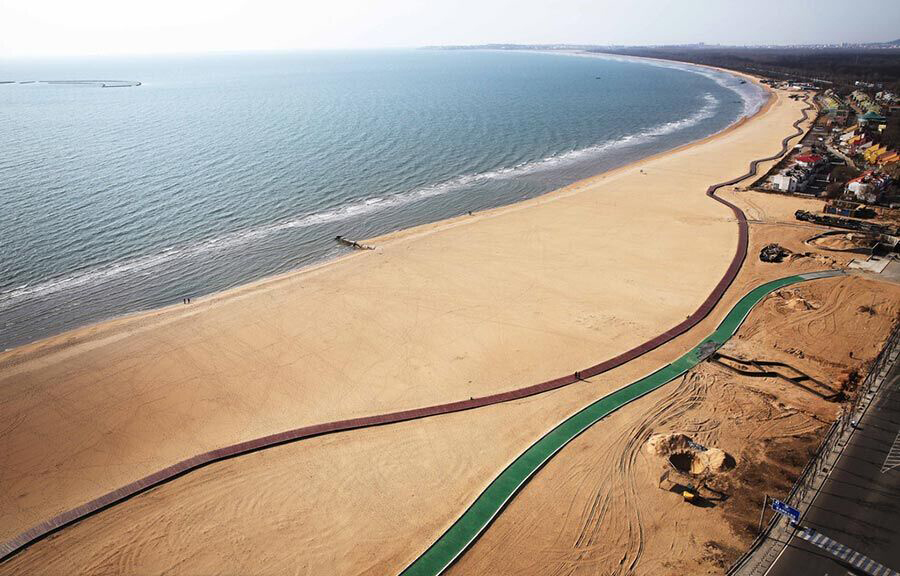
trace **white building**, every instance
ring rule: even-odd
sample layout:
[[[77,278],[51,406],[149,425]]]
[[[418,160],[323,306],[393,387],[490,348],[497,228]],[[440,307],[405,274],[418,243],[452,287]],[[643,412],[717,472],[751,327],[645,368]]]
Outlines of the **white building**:
[[[771,177],[770,182],[771,180],[774,189],[784,192],[793,193],[796,189],[797,183],[796,179],[789,175],[783,174],[778,174]]]

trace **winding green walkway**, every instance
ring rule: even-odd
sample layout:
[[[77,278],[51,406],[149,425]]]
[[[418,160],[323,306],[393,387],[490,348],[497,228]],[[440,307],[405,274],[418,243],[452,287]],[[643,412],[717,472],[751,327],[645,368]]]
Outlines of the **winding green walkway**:
[[[423,554],[402,572],[402,576],[425,575],[439,575],[448,567],[470,546],[521,488],[545,463],[567,444],[595,423],[621,407],[680,376],[704,360],[734,335],[753,307],[771,292],[785,286],[810,280],[841,275],[843,271],[824,271],[786,277],[760,285],[739,300],[711,335],[700,344],[673,362],[647,376],[605,396],[568,418],[536,442],[510,464],[485,490],[452,526]]]

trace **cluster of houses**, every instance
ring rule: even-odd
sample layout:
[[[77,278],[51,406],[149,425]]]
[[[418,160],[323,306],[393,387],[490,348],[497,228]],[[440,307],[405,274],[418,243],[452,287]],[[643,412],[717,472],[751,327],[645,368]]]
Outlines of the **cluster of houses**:
[[[858,123],[844,129],[835,129],[835,136],[830,139],[833,146],[830,153],[836,161],[838,154],[863,171],[861,175],[847,183],[844,193],[845,198],[869,204],[880,203],[893,180],[882,169],[900,161],[900,153],[876,142],[881,120],[873,117],[874,113],[868,112],[858,118]],[[815,143],[812,148],[804,148],[788,158],[784,165],[778,167],[757,185],[764,190],[792,194],[814,193],[808,189],[816,179],[823,183],[832,169],[828,154],[815,152],[824,149],[822,143]],[[833,102],[823,99],[823,107],[841,102],[833,95]]]
[[[760,82],[778,89],[793,90],[815,90],[817,89],[815,84],[810,82],[805,82],[793,80],[785,80],[761,79]]]
[[[857,102],[862,110],[866,112],[871,111],[880,115],[887,114],[900,110],[900,97],[889,91],[883,90],[874,94],[874,98],[870,97],[868,93],[858,90],[852,93],[850,97],[855,97]]]
[[[845,127],[850,116],[850,108],[846,104],[834,91],[829,89],[820,97],[821,107],[821,117],[824,124],[831,127]]]
[[[882,197],[892,182],[891,178],[882,172],[875,170],[867,170],[858,177],[848,181],[845,190],[845,196],[867,204],[875,204],[881,201]]]
[[[887,145],[875,143],[871,135],[864,131],[858,131],[857,126],[853,126],[838,137],[835,143],[840,151],[848,156],[856,158],[858,162],[870,167],[884,167],[900,161],[900,155],[897,151],[888,149]]]
[[[863,170],[860,176],[848,182],[845,191],[845,196],[870,204],[880,203],[892,180],[883,170],[887,167],[900,161],[900,155],[897,151],[890,149],[885,145],[874,142],[872,130],[866,130],[861,116],[859,124],[851,127],[841,133],[834,141],[836,148],[848,157],[852,159],[857,167]]]
[[[826,159],[821,155],[811,153],[794,156],[791,163],[776,173],[769,176],[762,186],[765,189],[786,193],[804,193],[815,176],[827,165]]]
[[[875,204],[891,201],[888,195],[893,180],[885,172],[885,168],[900,162],[900,153],[882,143],[884,130],[888,121],[886,116],[900,111],[900,97],[888,91],[873,92],[875,87],[857,83],[856,90],[845,96],[830,88],[817,95],[820,112],[817,122],[820,127],[815,129],[822,137],[810,139],[811,145],[797,146],[797,150],[765,177],[753,185],[759,189],[790,194],[808,194],[825,193],[825,185],[831,180],[832,164],[840,162],[839,157],[862,173],[845,184],[841,197],[852,203]],[[857,206],[856,211],[869,209]],[[860,217],[853,211],[853,217]],[[831,129],[826,131],[823,126]]]
[[[881,134],[888,122],[885,113],[889,114],[900,110],[900,104],[896,95],[886,91],[877,92],[874,99],[860,89],[850,93],[849,99],[857,113],[856,124],[843,131],[837,138],[835,143],[842,152],[858,159],[860,163],[872,167],[882,167],[898,161],[900,157],[896,152],[879,143]]]
[[[883,112],[881,105],[874,100],[865,92],[861,90],[855,90],[849,96],[849,98],[857,107],[862,113],[871,112],[881,116]]]
[[[883,172],[885,168],[900,161],[900,153],[883,144],[881,135],[887,123],[886,114],[896,113],[900,108],[900,99],[893,93],[886,91],[879,91],[872,96],[867,92],[857,89],[849,95],[848,102],[856,113],[856,123],[848,128],[835,130],[834,145],[840,153],[851,159],[858,169],[863,170],[862,175],[847,182],[844,194],[846,198],[869,204],[880,203],[891,183],[891,178]],[[823,106],[830,94],[826,93],[822,100]]]
[[[900,98],[888,91],[877,92],[874,98],[862,90],[857,90],[851,93],[845,101],[834,90],[828,89],[818,98],[821,106],[821,117],[824,125],[834,127],[845,127],[852,114],[856,114],[860,124],[864,125],[868,124],[877,127],[884,126],[887,122],[886,116],[896,111],[900,111]]]

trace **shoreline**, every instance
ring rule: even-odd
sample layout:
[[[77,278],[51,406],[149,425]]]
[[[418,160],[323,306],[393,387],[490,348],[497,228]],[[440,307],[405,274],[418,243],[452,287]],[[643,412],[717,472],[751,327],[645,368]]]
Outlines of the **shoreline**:
[[[278,445],[301,438],[279,438],[277,434],[275,438],[265,438],[247,441],[236,447],[236,453],[231,456],[227,455],[229,448],[222,448],[206,455],[202,455],[169,467],[149,477],[135,482],[133,489],[121,488],[109,494],[113,501],[106,501],[107,497],[78,507],[52,520],[44,522],[40,526],[56,525],[56,528],[36,537],[38,539],[81,519],[83,510],[88,509],[99,511],[121,501],[123,492],[127,492],[124,498],[129,498],[161,483],[180,476],[194,468],[226,458],[241,455],[246,452],[259,450],[272,445]],[[662,341],[637,354],[638,356],[679,336],[692,328],[705,318],[715,307],[741,269],[746,252],[746,245],[748,238],[746,228],[746,220],[740,210],[728,202],[713,196],[718,189],[728,186],[752,176],[758,164],[772,158],[752,159],[747,173],[726,182],[710,185],[706,195],[731,208],[735,213],[739,226],[739,238],[737,251],[726,273],[713,292],[695,313],[682,323],[688,326],[682,329],[675,327],[660,335]],[[588,378],[630,361],[630,352],[606,361],[581,374]],[[565,384],[579,381],[583,378],[576,371],[575,379],[559,378],[559,384],[548,389],[554,389]],[[782,142],[782,150],[771,158],[782,155],[787,149],[787,143],[798,134],[786,136]],[[317,431],[314,435],[336,431],[341,429],[330,430],[330,423],[321,425],[327,429]],[[804,112],[803,118],[796,121],[793,126],[800,132],[798,125],[807,118],[806,108]],[[408,240],[411,236],[405,235],[394,239],[395,242]],[[197,458],[210,461],[201,463],[192,463]],[[188,465],[187,470],[178,470],[183,465]],[[737,122],[732,128],[743,125],[743,122]],[[649,342],[635,350],[647,348]],[[434,414],[423,414],[415,417],[426,417]],[[33,542],[35,537],[26,537],[29,542]],[[261,439],[265,445],[256,446]],[[428,232],[445,229],[438,227]],[[370,425],[378,425],[383,422],[374,422]],[[73,512],[77,517],[69,519]],[[543,385],[552,384],[557,381],[551,381]],[[461,411],[471,407],[461,407]],[[761,111],[768,109],[764,106]],[[401,421],[410,419],[405,417]],[[19,537],[27,536],[23,533]],[[576,189],[571,194],[577,193]]]
[[[747,223],[740,208],[714,195],[718,189],[753,176],[759,163],[767,160],[753,159],[746,173],[727,182],[710,185],[705,195],[734,211],[739,230],[736,252],[726,272],[713,291],[694,313],[678,325],[633,349],[569,376],[565,376],[531,386],[470,400],[338,422],[330,422],[245,441],[237,445],[221,448],[186,459],[44,522],[4,543],[0,555],[5,560],[24,548],[86,517],[209,464],[275,446],[319,435],[401,422],[472,409],[525,398],[594,377],[631,361],[689,331],[712,312],[741,269],[746,253],[748,238]],[[388,244],[400,243],[418,237],[408,233],[420,227],[400,231],[398,236],[379,237],[365,242],[389,239]],[[742,118],[723,131],[683,147],[688,148],[742,126],[748,118]],[[447,220],[435,223],[419,234],[430,234],[447,228]],[[530,205],[528,201],[504,207],[519,210],[542,203],[539,196]],[[568,193],[574,195],[597,178],[602,178],[603,174],[581,181],[582,187],[576,187]],[[782,150],[774,156],[780,156],[788,150],[787,143],[799,134],[785,136],[782,142]],[[754,116],[764,113],[775,98],[772,92],[767,104],[761,107]],[[557,191],[557,197],[544,201],[551,201],[567,197],[562,194],[569,186]],[[509,213],[499,207],[490,211],[496,215]],[[803,117],[795,122],[795,128],[808,117],[804,108]]]
[[[585,177],[560,188],[555,189],[531,198],[477,212],[472,215],[462,215],[395,231],[372,237],[358,240],[365,244],[400,241],[408,236],[418,237],[418,232],[432,233],[445,228],[449,228],[478,216],[489,217],[515,210],[522,209],[556,199],[581,193],[584,188],[617,174],[638,168],[643,164],[704,144],[729,133],[758,117],[774,104],[775,94],[768,86],[759,84],[758,79],[748,75],[707,66],[702,66],[745,78],[758,84],[765,92],[767,96],[762,105],[749,117],[743,115],[724,128],[714,133],[660,152],[653,153],[618,167]]]
[[[242,388],[241,393],[249,395],[244,402],[262,391],[263,399],[274,394],[275,399],[281,399],[280,393],[269,389],[280,385],[289,393],[294,401],[304,403],[300,411],[288,410],[286,415],[294,426],[308,423],[328,422],[332,413],[345,418],[387,411],[385,409],[403,409],[468,397],[471,390],[477,398],[496,389],[499,392],[514,387],[509,385],[523,381],[543,381],[538,377],[549,371],[549,375],[563,373],[574,357],[574,366],[585,366],[585,360],[596,362],[600,358],[616,357],[614,352],[637,339],[638,343],[678,322],[678,313],[696,310],[697,302],[711,290],[718,277],[719,263],[725,266],[725,254],[733,266],[733,253],[731,246],[735,217],[726,217],[722,207],[712,207],[706,195],[696,194],[712,180],[714,173],[726,178],[737,174],[739,165],[741,171],[746,170],[747,158],[759,158],[770,153],[774,135],[782,136],[786,119],[796,120],[796,112],[800,109],[786,98],[774,98],[763,111],[771,110],[775,104],[780,104],[771,115],[756,116],[767,120],[760,125],[744,122],[733,125],[730,130],[704,139],[725,138],[725,143],[718,143],[692,154],[689,150],[703,142],[694,142],[681,148],[660,154],[660,158],[649,158],[589,180],[589,185],[583,183],[565,188],[551,194],[556,194],[549,199],[545,195],[524,203],[515,204],[486,212],[490,217],[500,219],[494,226],[474,226],[471,230],[452,232],[453,228],[460,227],[459,222],[449,223],[446,220],[426,226],[427,230],[420,227],[398,232],[399,237],[385,239],[384,246],[401,246],[389,252],[394,266],[399,265],[406,271],[410,265],[419,265],[413,272],[420,278],[433,264],[429,264],[433,256],[441,261],[441,275],[451,279],[453,266],[462,257],[465,268],[471,268],[473,263],[467,251],[483,251],[485,246],[493,248],[487,251],[487,259],[474,263],[490,270],[498,265],[514,274],[518,273],[518,267],[525,264],[533,269],[532,273],[552,275],[543,282],[554,291],[548,294],[552,299],[552,308],[546,314],[556,327],[552,332],[544,329],[549,337],[537,342],[531,342],[543,349],[550,362],[531,362],[534,366],[527,371],[515,370],[509,376],[498,378],[488,367],[475,365],[478,375],[477,385],[466,387],[458,367],[448,365],[433,355],[423,357],[424,362],[431,360],[433,366],[445,374],[446,385],[452,386],[452,389],[440,390],[441,383],[428,381],[426,375],[412,376],[412,382],[421,385],[427,382],[430,386],[420,386],[421,390],[403,388],[404,382],[381,381],[380,370],[372,371],[365,358],[358,358],[358,349],[341,345],[355,364],[361,363],[372,385],[376,384],[379,394],[375,398],[368,392],[371,387],[353,377],[352,367],[342,365],[339,377],[343,383],[332,391],[328,381],[314,367],[302,366],[302,381],[293,381],[288,374],[279,374],[278,381],[264,378],[259,384],[266,387],[265,390],[255,388],[252,380],[244,380],[240,372],[232,373],[229,382],[217,383],[215,374],[202,374],[200,377],[208,381],[205,383],[189,377],[191,366],[183,364],[185,360],[194,364],[208,355],[212,361],[215,356],[233,356],[237,350],[227,342],[245,335],[253,339],[274,337],[282,339],[280,323],[271,325],[264,320],[259,325],[263,329],[260,331],[249,326],[234,332],[235,319],[239,324],[248,311],[257,322],[261,305],[277,304],[279,317],[284,317],[283,308],[297,308],[297,297],[308,293],[305,282],[291,290],[281,290],[274,298],[255,298],[243,307],[225,307],[207,317],[206,322],[183,324],[159,331],[149,337],[110,347],[84,358],[72,372],[72,363],[67,363],[66,366],[51,365],[48,370],[40,370],[37,379],[32,373],[7,392],[12,395],[10,398],[17,398],[17,391],[30,390],[28,397],[23,399],[34,406],[18,412],[27,418],[29,411],[42,411],[46,417],[48,410],[54,410],[53,404],[60,404],[55,408],[71,410],[72,407],[66,408],[67,399],[75,400],[83,414],[94,413],[99,407],[97,400],[106,406],[106,410],[114,409],[114,413],[129,412],[129,404],[142,407],[140,417],[144,422],[130,422],[127,429],[117,430],[117,435],[127,442],[141,437],[141,426],[164,426],[162,419],[178,419],[185,416],[178,414],[184,410],[167,410],[166,405],[179,399],[166,397],[171,394],[195,397],[202,402],[210,402],[203,396],[206,387],[219,391],[221,385],[236,383]],[[102,483],[91,481],[90,486],[74,489],[78,478],[63,481],[56,490],[49,485],[44,489],[44,495],[59,494],[52,501],[30,506],[23,501],[20,505],[19,519],[26,523],[28,516],[47,519],[51,515],[39,511],[47,507],[49,512],[74,497],[83,503],[94,491],[102,487],[101,484],[111,484],[110,489],[116,485],[116,478],[141,477],[141,470],[158,461],[164,466],[169,458],[184,448],[196,454],[203,445],[212,448],[228,445],[231,438],[242,440],[253,438],[254,430],[284,430],[290,427],[280,423],[277,417],[270,421],[260,421],[261,413],[256,409],[245,415],[234,414],[241,417],[230,423],[234,418],[228,415],[209,419],[214,413],[195,422],[206,430],[198,436],[190,430],[194,422],[185,422],[186,425],[176,436],[183,436],[190,441],[183,446],[178,445],[178,438],[167,438],[167,441],[159,443],[151,454],[141,455],[137,445],[122,453],[124,459],[117,465],[117,471]],[[355,266],[337,266],[334,260],[317,267],[316,274],[335,267],[334,273],[325,280],[328,285],[335,285],[335,279],[343,302],[329,304],[323,313],[328,323],[319,324],[315,316],[301,316],[300,330],[307,326],[317,328],[317,334],[311,342],[314,343],[325,338],[324,345],[331,347],[329,333],[334,327],[345,332],[348,323],[339,316],[334,318],[334,311],[340,312],[348,298],[353,298],[360,287],[373,281],[366,276],[364,285],[352,275],[359,276],[360,266],[362,272],[371,269],[376,272],[375,284],[366,286],[375,298],[378,317],[373,317],[373,323],[366,322],[366,316],[353,316],[353,310],[349,310],[354,328],[363,331],[366,338],[378,337],[369,326],[379,327],[386,321],[392,321],[391,313],[395,313],[398,303],[404,315],[414,311],[424,302],[439,295],[438,301],[445,301],[440,284],[424,283],[421,289],[428,292],[418,298],[405,291],[404,277],[395,278],[399,283],[392,286],[377,284],[392,276],[392,268],[380,263],[380,255],[389,260],[388,255],[368,253],[373,255],[366,260],[360,258],[360,264]],[[635,310],[628,300],[614,305],[630,309],[626,316],[639,322],[646,311],[658,328],[647,326],[647,332],[630,320],[624,327],[631,336],[621,341],[617,333],[621,332],[621,326],[605,324],[599,340],[582,336],[580,343],[570,340],[579,329],[570,322],[581,323],[581,320],[568,315],[573,311],[570,300],[576,298],[585,301],[576,305],[586,306],[594,311],[619,314],[615,308],[609,308],[611,297],[613,302],[618,302],[617,288],[621,289],[622,279],[598,279],[597,271],[613,265],[625,279],[625,288],[630,291],[628,277],[640,278],[640,282],[646,284],[647,279],[654,283],[661,281],[663,286],[650,286],[649,297],[640,307],[647,308],[647,304],[652,304],[647,311]],[[651,234],[657,241],[631,256],[644,254],[631,266],[622,266],[622,258],[597,257],[610,251],[606,244],[616,247],[629,239],[604,238],[615,233],[616,226],[605,226],[592,213],[592,207],[619,206],[618,210],[603,210],[608,222],[610,218],[621,220],[620,214],[633,214],[633,221],[626,226],[638,232],[647,230],[647,226],[657,227],[658,232],[651,228]],[[580,247],[575,260],[567,265],[559,263],[555,257],[542,263],[532,252],[515,258],[515,260],[504,260],[520,250],[509,251],[508,236],[511,230],[514,234],[529,231],[540,221],[547,232],[559,234],[556,237],[547,236],[550,253],[565,247],[572,240]],[[679,238],[677,251],[687,248],[695,258],[708,263],[707,272],[693,271],[691,266],[681,271],[685,279],[672,283],[665,276],[659,277],[660,257],[664,262],[670,256],[658,246],[670,246],[665,237]],[[187,387],[181,386],[179,381],[167,378],[165,368],[146,366],[142,370],[141,383],[121,372],[121,359],[131,357],[123,352],[140,349],[142,354],[146,344],[157,349],[156,353],[148,349],[146,358],[153,359],[153,363],[165,362],[172,365],[176,374],[184,374],[193,384]],[[421,336],[428,336],[429,332],[438,331],[438,338],[430,337],[426,344],[429,353],[434,351],[434,345],[440,346],[442,358],[454,353],[459,330],[441,320],[439,323],[423,316],[421,324],[426,330]],[[491,317],[481,323],[501,327],[508,324],[495,315],[511,314],[513,318],[543,301],[539,295],[536,301],[530,298],[524,309],[521,302],[512,302],[501,293],[485,303]],[[315,383],[321,399],[326,401],[335,393],[339,412],[315,412],[313,397],[308,397],[296,388],[303,380]],[[464,326],[467,349],[473,345],[478,349],[491,343],[484,340],[484,332],[479,324]],[[496,368],[508,371],[519,357],[510,353],[492,354],[490,349],[482,350]],[[184,335],[188,332],[198,332],[204,348],[198,349],[193,340],[183,342],[179,336],[178,345],[180,348],[165,349],[162,356],[157,355],[161,343],[164,349],[176,342],[167,343],[168,335]],[[288,356],[296,361],[308,356],[309,343],[289,341]],[[447,307],[458,317],[458,302],[465,302],[469,290],[462,290],[461,294],[446,294],[451,297],[441,307]],[[28,445],[28,428],[41,429],[40,419],[21,427],[17,435],[24,445]],[[266,293],[259,286],[239,288],[238,299]],[[92,443],[91,437],[105,435],[102,421],[91,427],[97,429],[76,442],[81,443]],[[57,452],[61,455],[72,453],[65,448],[66,440],[41,458],[51,463]],[[182,399],[180,402],[191,411],[192,419],[203,416],[202,406]],[[712,174],[706,174],[702,158],[711,153],[717,159]],[[205,327],[213,329],[222,336],[219,343],[206,339],[200,331]],[[120,449],[120,441],[114,437],[106,440],[104,452],[113,453]],[[64,466],[83,466],[89,470],[92,457],[90,454],[79,455],[79,462],[66,464]],[[515,340],[510,341],[511,334],[507,326],[500,343],[504,349],[515,348]],[[241,407],[241,396],[231,397],[237,390],[221,389],[234,407]],[[45,388],[46,393],[61,392],[59,401],[41,402],[42,388]],[[634,195],[634,190],[647,190],[647,198],[642,199],[649,209],[634,209],[641,204]],[[528,274],[512,284],[527,286],[529,293],[535,293]],[[60,379],[53,376],[54,371],[65,370],[65,388],[52,385]],[[417,238],[429,238],[427,242],[410,244],[411,231],[421,231]],[[560,291],[553,277],[561,273],[559,280],[569,288],[568,295]],[[647,170],[651,175],[645,175],[643,170],[638,175],[638,167],[645,163],[657,162]],[[212,298],[211,303],[220,300],[233,301],[228,292]],[[579,259],[588,258],[591,264],[581,273]],[[502,242],[499,245],[485,244],[483,235]],[[254,357],[253,364],[248,364],[247,367],[266,362],[265,356]],[[508,284],[509,272],[500,272],[501,283]],[[61,422],[55,427],[66,437],[65,425],[69,423]],[[675,160],[667,160],[665,156],[689,151]],[[274,290],[272,279],[264,280],[262,286]],[[476,266],[474,276],[462,282],[477,281],[479,273]],[[435,308],[436,321],[447,313]],[[419,313],[413,312],[413,327],[419,322]],[[91,358],[94,357],[103,363],[91,367]],[[298,276],[296,273],[281,279],[283,283]],[[34,486],[29,491],[41,494],[41,486]],[[316,307],[316,299],[300,308]],[[613,183],[607,184],[603,180],[619,175]],[[748,132],[735,132],[735,127],[747,127]],[[652,305],[653,302],[667,303],[663,309]],[[571,230],[579,229],[581,233],[572,239]],[[540,210],[524,211],[535,206],[546,206]],[[390,346],[405,348],[400,340]],[[146,325],[146,329],[161,325],[161,322]],[[253,415],[252,421],[243,422],[243,417]],[[457,245],[457,241],[464,237],[465,246]],[[458,220],[466,220],[466,223],[479,221],[461,217]],[[527,350],[521,351],[523,359],[529,357]],[[340,279],[354,278],[346,285]],[[611,346],[597,342],[619,342]],[[54,484],[52,479],[37,484]],[[571,222],[583,222],[573,229]],[[447,234],[434,235],[433,232],[447,231]],[[33,481],[40,478],[40,473],[33,475]],[[572,356],[570,350],[574,345],[576,355]],[[594,230],[582,229],[580,226],[586,225]],[[654,295],[663,290],[663,298]],[[600,288],[605,294],[604,296],[595,291]],[[163,378],[152,376],[157,371]],[[223,319],[230,318],[227,324],[222,324]],[[79,378],[79,370],[87,379]],[[94,345],[101,346],[104,341],[98,341]],[[479,316],[484,316],[475,309],[473,312]],[[104,418],[113,422],[116,417]],[[746,175],[732,181],[746,179]],[[601,241],[597,245],[590,238]],[[182,319],[186,314],[174,315]],[[25,474],[17,482],[25,481]],[[313,277],[308,271],[304,277]],[[129,391],[132,388],[139,393],[135,394]],[[105,390],[113,392],[110,398]],[[728,186],[727,182],[715,187]],[[229,371],[225,364],[220,368]],[[30,385],[27,378],[31,377],[33,381]],[[563,358],[558,353],[565,350]],[[361,401],[355,408],[354,401]],[[124,334],[136,334],[136,330]],[[504,219],[501,216],[514,214]],[[388,323],[383,328],[390,330]],[[143,388],[148,383],[152,388]],[[129,461],[138,458],[129,466]],[[276,330],[267,337],[266,333]],[[545,302],[551,307],[551,300]],[[155,402],[152,408],[147,404]],[[313,297],[317,294],[313,287]],[[228,327],[227,333],[221,329]],[[112,388],[107,388],[107,384],[112,384]],[[86,391],[90,397],[83,396]],[[638,293],[637,297],[646,298]],[[39,460],[34,463],[43,465]],[[668,225],[660,226],[664,221]],[[287,410],[288,404],[282,405]],[[662,239],[662,244],[656,245]],[[533,341],[533,335],[528,338]],[[135,358],[140,363],[140,357]],[[796,136],[789,136],[785,140]]]
[[[463,214],[392,231],[369,238],[355,240],[365,244],[382,244],[378,247],[418,238],[442,230],[489,218],[578,194],[588,187],[602,180],[639,167],[644,164],[691,148],[725,135],[762,114],[774,103],[775,93],[770,87],[759,83],[758,79],[747,74],[704,65],[683,63],[687,66],[718,71],[755,83],[767,95],[764,101],[750,117],[742,115],[723,129],[698,139],[645,156],[617,167],[582,178],[562,187],[522,200],[497,206],[468,215]],[[0,351],[0,370],[13,369],[16,364],[90,343],[96,340],[97,344],[112,338],[139,333],[143,330],[198,313],[202,309],[184,310],[184,304],[173,303],[165,306],[111,315],[98,320]],[[263,291],[304,275],[312,275],[329,266],[334,265],[361,254],[352,251],[348,253],[283,272],[266,276],[222,290],[195,297],[188,306],[192,308],[215,303],[228,298],[241,298],[258,291]],[[605,57],[589,53],[567,52],[556,55],[586,57]],[[627,58],[672,64],[655,58],[610,56],[614,58]],[[134,331],[127,331],[129,327],[122,325],[137,322]],[[126,329],[126,333],[120,334],[116,332],[120,328]],[[151,326],[145,323],[156,320]]]

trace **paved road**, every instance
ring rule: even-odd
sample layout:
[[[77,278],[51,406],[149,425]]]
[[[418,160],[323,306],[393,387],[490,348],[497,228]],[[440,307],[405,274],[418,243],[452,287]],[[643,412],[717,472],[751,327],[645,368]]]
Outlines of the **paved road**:
[[[808,511],[800,524],[812,528],[894,570],[900,569],[900,465],[888,469],[891,464],[900,464],[900,362],[897,362],[883,385],[882,392],[872,403]],[[822,575],[841,576],[866,573],[840,562],[833,556],[795,536],[769,571],[766,576]]]

